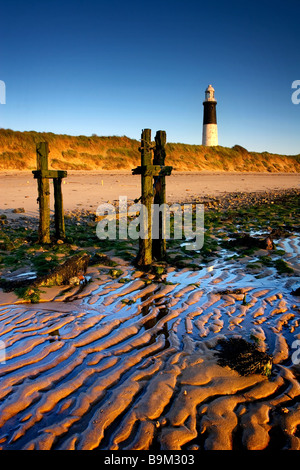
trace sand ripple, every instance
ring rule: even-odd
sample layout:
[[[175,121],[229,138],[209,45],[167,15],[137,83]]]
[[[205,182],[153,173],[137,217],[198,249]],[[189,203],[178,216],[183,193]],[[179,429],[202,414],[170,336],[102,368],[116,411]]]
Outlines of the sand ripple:
[[[195,272],[170,270],[164,283],[156,281],[149,284],[128,269],[126,276],[133,279],[128,283],[94,281],[93,290],[76,301],[68,303],[54,302],[35,305],[8,305],[0,308],[0,338],[6,346],[6,364],[0,364],[1,387],[0,392],[0,444],[3,449],[233,449],[267,449],[277,448],[300,449],[299,366],[292,362],[293,342],[300,339],[299,303],[290,293],[299,281],[298,275],[280,276],[270,270],[264,278],[256,277],[235,260],[225,261],[220,259],[211,267]],[[216,341],[225,335],[240,335],[247,339],[255,338],[260,348],[274,354],[273,375],[268,379],[260,375],[241,377],[237,372],[217,365]],[[299,243],[292,238],[284,242],[291,263],[298,263]]]

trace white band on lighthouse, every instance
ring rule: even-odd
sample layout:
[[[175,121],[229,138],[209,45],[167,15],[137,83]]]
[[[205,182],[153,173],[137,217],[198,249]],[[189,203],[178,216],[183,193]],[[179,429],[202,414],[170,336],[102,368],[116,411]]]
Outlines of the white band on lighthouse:
[[[211,146],[217,146],[218,144],[218,135],[217,124],[204,124],[203,126],[202,145]]]

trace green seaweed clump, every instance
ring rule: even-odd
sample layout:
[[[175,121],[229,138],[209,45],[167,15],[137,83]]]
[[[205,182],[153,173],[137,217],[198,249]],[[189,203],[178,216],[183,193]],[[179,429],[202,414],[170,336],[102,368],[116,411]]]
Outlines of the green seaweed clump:
[[[222,366],[227,366],[237,371],[241,375],[246,376],[257,373],[267,376],[270,376],[272,368],[272,356],[257,349],[255,345],[241,338],[231,338],[227,339],[222,339],[218,342],[219,352],[218,364]]]
[[[40,293],[44,291],[40,291],[40,289],[36,287],[29,287],[23,286],[25,287],[19,287],[15,289],[15,292],[20,299],[21,297],[24,301],[32,303],[39,303],[40,297]]]

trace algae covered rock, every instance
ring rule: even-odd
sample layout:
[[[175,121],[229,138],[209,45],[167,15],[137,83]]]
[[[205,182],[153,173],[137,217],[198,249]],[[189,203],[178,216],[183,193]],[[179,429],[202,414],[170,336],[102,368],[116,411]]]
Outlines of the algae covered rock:
[[[86,253],[78,253],[65,261],[62,265],[58,266],[50,273],[36,280],[34,284],[39,286],[43,286],[58,285],[68,284],[70,279],[78,277],[78,275],[84,274],[86,271],[89,263],[90,255]]]
[[[70,279],[79,277],[86,272],[90,259],[90,255],[86,253],[79,253],[69,258],[62,264],[56,267],[49,273],[37,277],[33,280],[31,276],[16,278],[1,279],[0,284],[5,291],[11,291],[20,288],[31,287],[32,289],[44,286],[58,286],[66,284],[69,284]]]

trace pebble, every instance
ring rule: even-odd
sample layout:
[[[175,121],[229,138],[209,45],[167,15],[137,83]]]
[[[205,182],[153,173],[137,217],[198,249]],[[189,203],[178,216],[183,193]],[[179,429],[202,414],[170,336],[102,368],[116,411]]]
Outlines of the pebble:
[[[295,196],[300,194],[299,189],[295,188],[290,189],[276,190],[271,191],[249,192],[224,193],[217,196],[213,196],[209,194],[203,197],[198,197],[189,201],[195,204],[204,204],[206,211],[234,209],[250,206],[257,204],[264,203],[268,204],[275,203],[282,203],[290,197]],[[76,208],[75,210],[65,212],[65,219],[74,224],[81,225],[81,223],[93,222],[97,222],[103,217],[98,217],[94,211],[89,209]],[[24,216],[9,220],[10,228],[17,228],[26,225],[28,229],[37,230],[38,228],[38,218]],[[25,208],[17,208],[12,210],[15,213],[25,213]],[[186,200],[180,202],[181,206],[188,201]],[[134,202],[128,199],[128,206]]]
[[[280,203],[292,196],[299,195],[299,190],[293,187],[292,189],[256,192],[245,192],[227,193],[217,196],[213,196],[207,195],[203,197],[197,197],[196,203],[200,203],[204,204],[206,210],[213,210],[216,208],[225,210],[239,208],[243,206],[250,206],[263,203],[268,204]]]

